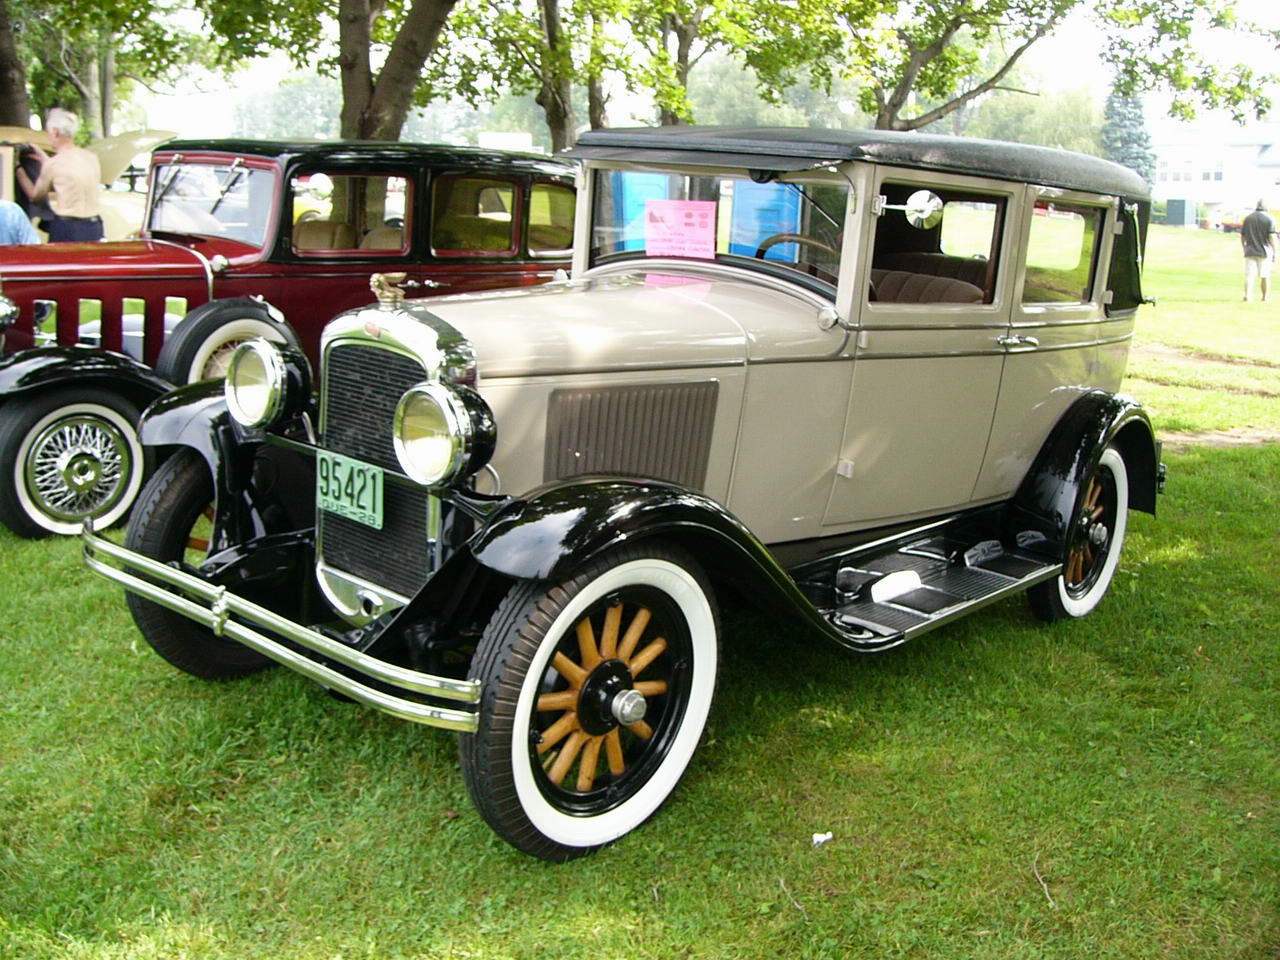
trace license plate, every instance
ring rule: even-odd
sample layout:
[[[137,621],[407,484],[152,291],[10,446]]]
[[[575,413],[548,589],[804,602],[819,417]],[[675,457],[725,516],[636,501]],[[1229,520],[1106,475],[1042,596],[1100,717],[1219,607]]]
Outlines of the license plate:
[[[352,519],[375,529],[382,529],[384,502],[383,496],[384,472],[379,467],[330,452],[319,452],[316,461],[316,493],[317,505],[320,509]]]

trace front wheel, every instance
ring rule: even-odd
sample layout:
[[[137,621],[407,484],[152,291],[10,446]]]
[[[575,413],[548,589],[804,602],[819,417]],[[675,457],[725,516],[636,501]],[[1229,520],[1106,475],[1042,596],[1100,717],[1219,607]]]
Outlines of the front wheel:
[[[129,510],[141,487],[146,461],[136,430],[138,410],[130,401],[102,390],[61,389],[11,401],[0,409],[0,464],[5,472],[0,487],[0,520],[18,535],[34,539],[54,534],[77,535],[87,519],[98,529],[107,527],[119,521]]]
[[[208,466],[198,453],[184,448],[161,465],[142,492],[126,533],[125,547],[162,562],[196,566],[207,558],[212,531],[213,484]],[[128,607],[140,632],[153,649],[173,666],[201,678],[217,678],[244,675],[270,665],[273,661],[256,651],[232,639],[215,636],[212,631],[181,615],[131,592],[126,594]]]
[[[476,651],[472,675],[483,682],[479,729],[460,738],[461,764],[468,790],[480,813],[499,835],[522,851],[556,862],[583,855],[628,833],[654,814],[677,786],[704,732],[713,697],[718,663],[718,618],[711,591],[697,563],[675,547],[644,544],[610,551],[559,584],[527,582],[514,586],[491,620]]]
[[[1129,495],[1126,467],[1123,458],[1115,448],[1108,447],[1082,486],[1076,502],[1075,515],[1068,533],[1063,569],[1057,577],[1032,587],[1027,594],[1035,615],[1045,621],[1082,617],[1091,612],[1101,601],[1114,578],[1126,533]]]

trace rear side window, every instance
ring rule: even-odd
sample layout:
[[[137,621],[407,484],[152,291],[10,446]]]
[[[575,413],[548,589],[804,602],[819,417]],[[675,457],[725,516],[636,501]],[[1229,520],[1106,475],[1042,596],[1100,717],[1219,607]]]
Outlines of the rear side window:
[[[572,246],[576,191],[568,187],[544,183],[535,183],[531,189],[529,219],[528,244],[530,253],[536,257],[562,257],[568,254]]]
[[[405,177],[376,175],[355,175],[321,172],[311,172],[295,176],[291,183],[293,225],[291,239],[293,252],[305,255],[338,251],[374,255],[394,255],[406,253],[408,249],[407,219],[411,207],[408,181]]]
[[[1022,297],[1022,303],[1056,303],[1061,302],[1084,303],[1090,299],[1095,271],[1098,243],[1104,209],[1038,199],[1034,209],[1026,257],[1026,277]]]
[[[463,176],[442,176],[436,180],[433,189],[431,242],[434,253],[441,256],[513,256],[516,251],[516,232],[518,187],[514,182],[491,178]]]

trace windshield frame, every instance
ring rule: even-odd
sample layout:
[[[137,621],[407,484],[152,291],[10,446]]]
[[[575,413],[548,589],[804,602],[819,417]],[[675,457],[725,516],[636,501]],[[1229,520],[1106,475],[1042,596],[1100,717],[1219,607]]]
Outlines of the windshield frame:
[[[581,220],[577,237],[578,249],[574,273],[623,262],[633,262],[639,265],[651,260],[662,260],[666,266],[683,261],[698,265],[715,264],[751,270],[790,281],[833,301],[850,268],[848,236],[856,209],[857,183],[838,168],[824,167],[763,178],[746,169],[705,166],[678,166],[658,163],[589,161],[579,206]],[[595,242],[596,228],[601,226],[597,214],[602,179],[619,172],[752,182],[756,184],[786,184],[801,188],[816,186],[836,187],[844,191],[845,203],[843,212],[825,210],[819,219],[830,216],[845,236],[842,243],[832,243],[839,253],[836,282],[829,282],[796,269],[784,262],[735,253],[716,251],[714,258],[675,258],[648,254],[645,249],[613,250],[602,254]],[[804,192],[805,199],[797,201],[803,207],[812,202],[811,194]]]
[[[281,174],[279,165],[268,159],[237,154],[209,153],[157,153],[153,158],[148,180],[148,195],[143,227],[140,235],[146,237],[167,236],[186,236],[204,238],[239,244],[267,254],[273,248],[278,220]],[[155,225],[156,214],[163,199],[167,181],[166,171],[196,167],[216,168],[242,178],[246,186],[256,177],[269,174],[269,198],[255,238],[190,228],[178,229]],[[210,196],[220,207],[228,194]]]

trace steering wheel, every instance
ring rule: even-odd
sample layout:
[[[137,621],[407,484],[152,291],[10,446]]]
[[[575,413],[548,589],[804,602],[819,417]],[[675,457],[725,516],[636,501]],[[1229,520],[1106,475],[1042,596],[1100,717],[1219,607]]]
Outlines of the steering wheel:
[[[838,261],[839,257],[839,251],[821,240],[805,235],[793,233],[779,233],[766,238],[761,241],[754,256],[758,259],[764,259],[766,251],[771,247],[780,243],[796,243],[812,247],[827,254]],[[813,276],[834,284],[838,281],[836,276],[825,270],[820,269],[815,263],[798,264],[804,268]]]

